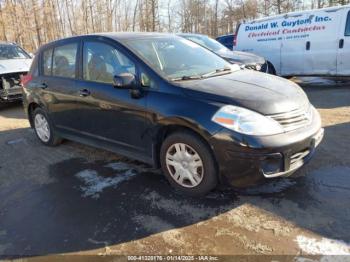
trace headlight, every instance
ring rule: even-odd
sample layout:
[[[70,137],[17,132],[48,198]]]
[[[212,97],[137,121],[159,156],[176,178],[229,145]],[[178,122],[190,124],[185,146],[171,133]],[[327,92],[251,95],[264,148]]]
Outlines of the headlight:
[[[212,121],[220,125],[229,129],[243,134],[252,135],[272,135],[276,134],[283,133],[283,128],[279,124],[279,123],[272,119],[264,116],[260,114],[247,109],[235,106],[229,105],[225,105],[212,117]]]

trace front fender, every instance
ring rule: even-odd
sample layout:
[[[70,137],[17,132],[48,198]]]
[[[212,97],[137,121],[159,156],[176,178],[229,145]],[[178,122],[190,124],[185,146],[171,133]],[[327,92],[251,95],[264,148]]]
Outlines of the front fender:
[[[211,120],[213,116],[217,111],[221,105],[191,97],[177,94],[173,94],[158,92],[154,92],[148,96],[147,110],[150,115],[152,126],[158,129],[165,126],[182,126],[190,129],[206,138],[210,137],[223,128]]]

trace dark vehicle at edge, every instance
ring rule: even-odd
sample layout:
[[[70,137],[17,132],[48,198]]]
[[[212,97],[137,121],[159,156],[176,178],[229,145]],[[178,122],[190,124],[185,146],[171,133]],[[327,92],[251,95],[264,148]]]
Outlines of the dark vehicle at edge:
[[[59,144],[63,138],[106,149],[161,168],[171,185],[182,193],[197,196],[206,194],[220,183],[240,187],[244,187],[265,181],[271,178],[290,175],[310,159],[323,136],[320,116],[299,86],[285,79],[249,70],[242,70],[206,49],[183,38],[168,34],[128,33],[107,33],[103,34],[80,36],[56,41],[43,46],[38,51],[28,75],[23,78],[24,108],[39,140],[44,144],[51,146]]]
[[[206,48],[220,56],[229,62],[233,64],[237,64],[245,68],[254,70],[266,73],[274,74],[275,75],[276,73],[271,63],[267,61],[262,57],[249,52],[233,51],[229,49],[223,45],[219,42],[213,39],[206,35],[189,33],[180,33],[178,35],[196,43]]]
[[[215,40],[219,42],[223,45],[227,47],[229,50],[233,50],[233,44],[235,40],[235,35],[233,34],[227,34],[229,35],[224,35],[218,36]]]

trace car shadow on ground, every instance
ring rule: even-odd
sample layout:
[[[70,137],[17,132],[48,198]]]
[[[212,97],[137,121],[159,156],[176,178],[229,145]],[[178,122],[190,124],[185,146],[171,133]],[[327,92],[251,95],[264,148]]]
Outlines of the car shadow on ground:
[[[25,117],[22,111],[23,107],[22,102],[20,101],[17,101],[9,103],[1,102],[0,103],[0,113],[2,117],[10,118],[15,119],[24,119]],[[16,109],[20,107],[21,111],[13,110]]]
[[[264,185],[243,190],[234,190],[214,191],[204,198],[199,199],[182,196],[172,190],[160,172],[140,163],[125,159],[111,162],[105,161],[88,161],[84,158],[78,157],[68,159],[49,166],[47,175],[51,182],[41,185],[35,184],[24,177],[7,186],[0,194],[1,199],[0,228],[0,246],[7,244],[1,255],[16,257],[66,253],[101,248],[110,245],[115,245],[141,239],[155,234],[196,224],[227,213],[237,217],[234,211],[245,205],[253,206],[288,221],[293,224],[324,237],[350,242],[350,215],[348,207],[348,199],[350,199],[350,165],[341,162],[328,165],[314,165],[305,167],[296,178],[278,179]],[[326,127],[325,144],[329,138],[328,134],[338,133],[350,128],[349,123]],[[321,161],[326,149],[321,149],[312,161]],[[252,213],[243,226],[250,226],[251,220],[256,214]],[[18,196],[18,190],[26,193]]]

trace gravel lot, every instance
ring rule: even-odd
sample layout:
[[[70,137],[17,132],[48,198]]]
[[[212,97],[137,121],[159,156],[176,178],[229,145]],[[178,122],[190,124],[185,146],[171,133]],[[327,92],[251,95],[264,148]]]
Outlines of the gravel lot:
[[[325,137],[312,161],[290,178],[272,181],[265,185],[240,191],[229,190],[213,192],[204,199],[190,199],[174,193],[160,172],[108,152],[67,141],[59,147],[51,148],[41,145],[30,128],[20,104],[3,107],[0,113],[0,257],[44,256],[54,254],[146,254],[200,254],[213,255],[246,254],[313,255],[350,254],[350,84],[310,83],[303,86],[309,98],[322,115]]]

